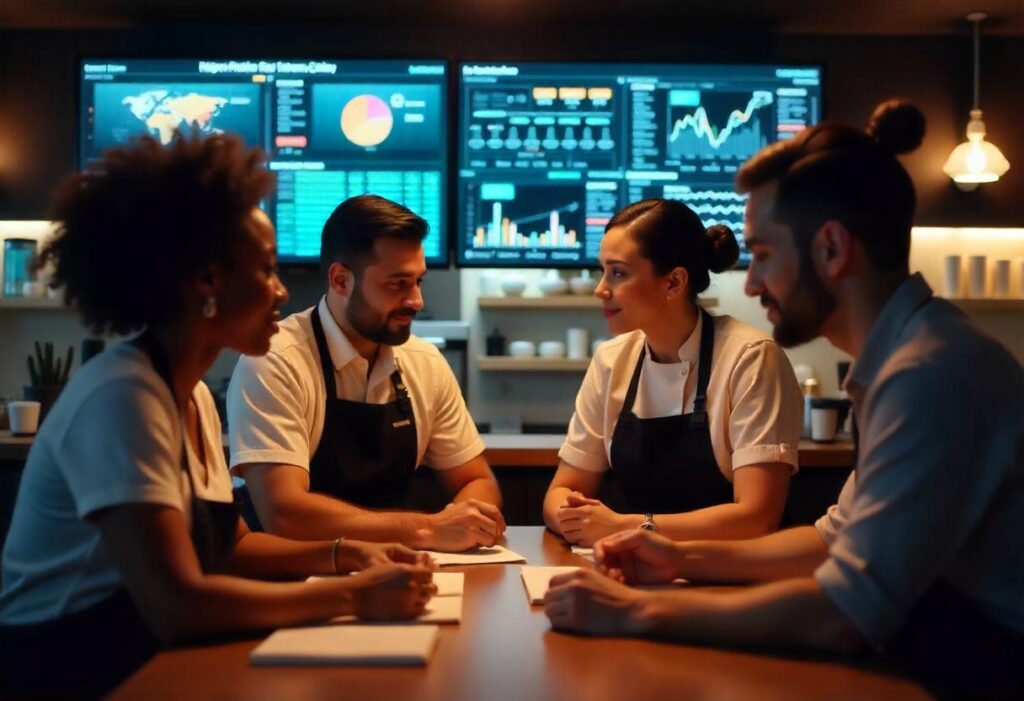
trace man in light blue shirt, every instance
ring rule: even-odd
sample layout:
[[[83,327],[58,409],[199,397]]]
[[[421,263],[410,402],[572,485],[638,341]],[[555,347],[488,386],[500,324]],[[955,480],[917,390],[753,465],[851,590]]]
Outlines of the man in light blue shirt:
[[[738,172],[739,189],[749,194],[744,235],[753,256],[745,292],[761,299],[778,342],[789,347],[823,336],[855,359],[845,382],[859,430],[857,465],[835,505],[816,523],[748,541],[675,543],[650,532],[623,532],[596,543],[596,561],[608,578],[589,572],[555,578],[544,605],[555,629],[665,637],[713,643],[797,647],[852,652],[869,646],[888,655],[940,696],[952,698],[1021,698],[1024,693],[1024,454],[1024,374],[1018,361],[948,301],[936,299],[922,277],[909,273],[908,262],[915,198],[912,182],[895,155],[915,149],[924,133],[924,117],[910,105],[891,102],[877,108],[867,132],[832,123],[821,124],[759,153]],[[698,582],[757,584],[726,595],[684,590],[670,593],[641,592],[619,584],[670,581],[678,577]]]

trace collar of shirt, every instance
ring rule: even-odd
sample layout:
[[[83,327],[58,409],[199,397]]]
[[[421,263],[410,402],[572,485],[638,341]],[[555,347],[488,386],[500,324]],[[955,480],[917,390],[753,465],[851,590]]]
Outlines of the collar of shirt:
[[[884,306],[873,324],[861,353],[853,362],[843,386],[855,403],[859,405],[865,391],[871,384],[891,353],[906,325],[917,309],[932,297],[933,292],[920,273],[915,273],[902,283]]]
[[[359,354],[345,334],[338,325],[326,304],[326,295],[319,302],[318,308],[331,358],[335,371],[339,372],[351,363],[355,363],[365,378],[368,365],[368,361]],[[393,345],[380,344],[377,358],[367,383],[367,387],[374,387],[379,382],[389,377],[398,368]]]
[[[703,315],[698,310],[698,315],[696,324],[689,336],[680,347],[678,351],[679,360],[684,363],[687,370],[695,366],[699,360],[700,343],[703,321]],[[649,345],[645,340],[644,347],[646,352],[645,363],[659,364],[655,360]]]

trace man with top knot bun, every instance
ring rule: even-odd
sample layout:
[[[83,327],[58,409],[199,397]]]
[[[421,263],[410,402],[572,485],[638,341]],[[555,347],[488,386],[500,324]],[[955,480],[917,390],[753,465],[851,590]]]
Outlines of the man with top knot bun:
[[[877,107],[866,132],[837,123],[823,123],[761,151],[738,171],[738,189],[747,194],[745,237],[753,256],[745,293],[760,298],[779,344],[792,347],[822,336],[855,358],[843,385],[853,401],[858,455],[855,468],[834,506],[812,526],[797,527],[751,540],[678,542],[644,531],[618,533],[597,542],[594,555],[600,570],[555,578],[544,605],[555,629],[601,633],[643,635],[712,643],[806,648],[850,653],[871,650],[887,656],[944,698],[1023,698],[1024,659],[1024,375],[1018,361],[950,302],[937,298],[920,274],[911,274],[908,263],[916,195],[911,179],[896,156],[916,149],[924,134],[924,118],[914,106],[892,100]],[[755,585],[726,595],[696,591],[642,592],[623,585],[665,582],[681,577],[691,581]]]

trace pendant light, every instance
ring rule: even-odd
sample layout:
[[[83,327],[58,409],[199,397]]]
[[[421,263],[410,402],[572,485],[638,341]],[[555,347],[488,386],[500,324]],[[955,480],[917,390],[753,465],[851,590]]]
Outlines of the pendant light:
[[[973,105],[966,131],[967,141],[957,146],[951,153],[942,169],[963,190],[973,190],[981,183],[996,182],[1011,166],[1000,150],[993,144],[985,140],[985,128],[979,102],[980,66],[980,23],[988,16],[983,12],[975,12],[968,15],[966,19],[973,23],[974,68],[973,79]]]

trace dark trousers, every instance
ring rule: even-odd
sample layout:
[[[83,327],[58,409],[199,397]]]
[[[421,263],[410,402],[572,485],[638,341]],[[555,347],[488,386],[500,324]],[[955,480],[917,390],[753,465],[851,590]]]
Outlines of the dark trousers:
[[[910,612],[906,625],[887,648],[887,655],[940,699],[1001,700],[1024,700],[1024,635],[992,621],[972,601],[943,582],[938,582]]]
[[[159,650],[159,641],[146,626],[127,593],[123,590],[89,608],[57,620],[34,625],[0,626],[0,699],[97,699],[107,694],[139,668]]]

